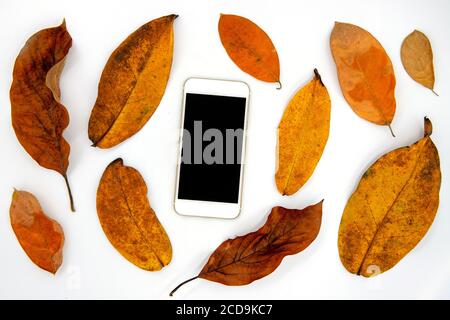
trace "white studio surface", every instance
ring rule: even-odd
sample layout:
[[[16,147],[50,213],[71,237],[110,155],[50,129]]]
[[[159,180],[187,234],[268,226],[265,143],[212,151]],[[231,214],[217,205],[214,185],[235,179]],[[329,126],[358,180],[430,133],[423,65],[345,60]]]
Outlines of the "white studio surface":
[[[229,287],[199,279],[188,284],[177,292],[175,299],[333,299],[450,298],[450,169],[450,68],[448,32],[450,28],[450,4],[449,0],[311,1],[222,0],[122,1],[44,1],[0,0],[0,133],[1,139],[0,178],[0,298],[85,299],[167,299],[170,291],[180,282],[197,274],[213,250],[225,239],[253,231],[262,226],[272,206],[301,208],[325,199],[322,226],[318,237],[312,245],[298,255],[286,257],[275,272],[263,279],[243,287]],[[393,269],[375,278],[368,279],[349,274],[340,263],[337,247],[337,235],[342,212],[348,199],[366,168],[381,155],[395,148],[413,143],[422,136],[424,115],[431,119],[434,126],[433,139],[440,152],[442,176],[441,202],[434,224],[419,245]],[[251,89],[242,213],[235,221],[178,216],[173,210],[173,199],[183,83],[192,76],[246,81]],[[165,95],[157,111],[140,132],[115,148],[104,150],[90,147],[87,131],[88,120],[97,95],[97,87],[101,72],[110,54],[126,36],[148,21],[174,12],[179,15],[174,25],[175,45],[173,68]],[[73,41],[60,82],[63,103],[70,113],[70,123],[64,134],[71,146],[69,174],[77,212],[71,214],[63,178],[55,172],[39,167],[19,144],[11,126],[9,92],[15,58],[27,39],[40,29],[59,25],[64,17]],[[111,245],[102,231],[96,212],[95,198],[99,180],[107,164],[121,156],[125,164],[137,168],[148,184],[150,202],[171,239],[173,250],[173,261],[160,272],[145,272],[126,261]],[[387,127],[376,126],[356,116],[343,98],[329,47],[329,37],[335,21],[354,23],[368,30],[382,43],[393,63],[397,81],[396,93],[397,111],[392,125],[397,137],[392,138]],[[312,78],[314,68],[318,69],[330,94],[332,105],[330,137],[321,160],[313,176],[301,190],[291,197],[283,197],[277,192],[274,180],[275,166],[276,129],[286,105],[297,89]],[[66,235],[63,264],[55,276],[39,269],[28,259],[14,235],[9,220],[9,208],[13,187],[34,193],[47,214],[61,223]],[[277,85],[263,83],[242,72],[228,57],[220,42],[217,25],[220,13],[232,13],[250,18],[264,29],[275,43],[280,59],[283,90],[276,90]],[[404,70],[400,60],[400,48],[403,38],[415,29],[422,30],[430,39],[434,50],[437,96],[412,80]]]

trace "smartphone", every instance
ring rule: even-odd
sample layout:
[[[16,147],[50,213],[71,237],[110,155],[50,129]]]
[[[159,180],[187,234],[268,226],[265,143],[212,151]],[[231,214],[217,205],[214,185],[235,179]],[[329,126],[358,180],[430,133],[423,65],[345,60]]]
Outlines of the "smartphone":
[[[196,78],[190,78],[184,83],[180,141],[179,146],[174,205],[176,212],[181,215],[230,219],[236,218],[239,214],[241,209],[243,177],[248,110],[250,90],[245,82]]]

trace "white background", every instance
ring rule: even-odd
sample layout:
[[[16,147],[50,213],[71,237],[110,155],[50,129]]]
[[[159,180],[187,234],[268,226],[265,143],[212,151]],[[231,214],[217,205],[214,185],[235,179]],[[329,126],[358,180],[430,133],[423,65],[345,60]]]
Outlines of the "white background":
[[[315,242],[302,253],[286,258],[275,272],[263,279],[243,287],[229,287],[199,279],[180,289],[175,298],[253,298],[307,298],[450,298],[450,201],[449,196],[450,166],[450,62],[449,58],[450,2],[446,0],[359,1],[265,1],[261,0],[143,1],[0,1],[0,298],[60,298],[64,299],[99,298],[169,298],[168,292],[181,281],[198,273],[210,254],[223,240],[255,230],[263,224],[271,207],[278,205],[300,209],[324,198],[323,225]],[[341,215],[347,200],[365,169],[381,155],[395,148],[413,143],[423,135],[423,118],[427,114],[434,124],[433,138],[440,152],[442,173],[441,202],[434,224],[420,244],[393,269],[372,280],[349,274],[340,263],[337,247],[337,234]],[[242,215],[234,221],[181,217],[175,213],[172,206],[177,148],[177,130],[180,124],[181,94],[183,81],[190,76],[225,78],[247,81],[252,90]],[[173,68],[165,95],[156,113],[139,133],[112,150],[92,149],[87,134],[88,119],[97,94],[97,87],[101,72],[111,52],[129,34],[147,21],[172,13],[181,15],[175,22],[175,43]],[[63,178],[55,172],[39,167],[18,143],[10,123],[9,91],[14,60],[27,39],[40,29],[59,25],[65,16],[73,42],[61,80],[62,99],[72,118],[64,134],[71,146],[69,173],[78,212],[70,213]],[[173,244],[173,261],[160,272],[146,272],[126,261],[110,244],[102,231],[96,212],[95,198],[98,182],[106,165],[119,156],[125,163],[139,170],[149,186],[149,199]],[[350,22],[369,30],[382,44],[392,59],[397,80],[396,98],[398,107],[392,126],[398,137],[392,138],[387,127],[376,126],[357,117],[344,100],[338,84],[335,67],[329,48],[329,36],[335,21]],[[319,70],[331,96],[332,110],[330,137],[321,161],[309,182],[295,196],[285,197],[278,194],[274,181],[276,129],[286,104],[297,89],[311,79],[315,66]],[[30,262],[15,238],[9,222],[9,208],[13,187],[35,193],[45,212],[62,223],[66,238],[63,265],[55,276],[43,271]],[[246,16],[266,30],[277,48],[281,64],[282,91],[276,90],[276,85],[263,83],[240,71],[227,56],[218,38],[217,25],[220,12]],[[430,38],[435,54],[436,88],[439,98],[412,80],[403,69],[399,55],[402,39],[416,28],[422,30]]]

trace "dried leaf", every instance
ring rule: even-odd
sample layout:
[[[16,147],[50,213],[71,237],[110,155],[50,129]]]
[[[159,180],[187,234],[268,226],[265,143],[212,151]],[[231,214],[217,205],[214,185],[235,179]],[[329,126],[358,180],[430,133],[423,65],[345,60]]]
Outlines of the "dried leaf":
[[[342,91],[345,98],[357,115],[375,124],[388,126],[393,136],[391,125],[396,109],[396,104],[394,92],[396,83],[393,67],[390,59],[381,44],[367,31],[355,25],[336,22],[335,26],[332,32],[330,41],[331,49],[336,64],[339,81]]]
[[[68,189],[72,211],[75,211],[72,196],[67,177],[68,159],[70,151],[70,146],[62,135],[63,131],[69,124],[69,116],[66,109],[60,102],[59,78],[64,65],[65,58],[72,44],[72,40],[66,28],[65,21],[60,26],[39,31],[30,38],[23,47],[16,60],[13,73],[13,80],[10,91],[12,123],[16,136],[21,144],[34,160],[38,162],[40,166],[59,172],[64,178]]]
[[[45,270],[54,274],[56,273],[62,263],[62,251],[64,243],[64,233],[59,223],[44,214],[38,200],[30,192],[14,190],[10,210],[10,217],[13,230],[20,244],[28,256],[36,265]]]
[[[314,205],[305,208],[301,210],[278,207],[273,208],[265,224],[257,231],[225,241],[213,253],[199,275],[182,283],[173,290],[170,295],[186,283],[195,279],[200,278],[232,286],[245,285],[268,275],[278,267],[285,256],[299,253],[309,246],[317,236],[320,229],[322,214],[322,201]]]
[[[221,14],[218,27],[221,41],[228,55],[239,68],[243,71],[262,81],[279,83],[279,89],[281,88],[280,77],[280,66],[277,52],[269,36],[257,25],[251,21],[241,16]]]
[[[170,263],[172,255],[171,243],[164,229],[158,220],[155,213],[151,207],[147,197],[147,185],[137,170],[123,165],[123,161],[119,158],[108,165],[100,181],[97,192],[97,213],[104,232],[111,243],[128,261],[145,270],[156,271]]]
[[[339,231],[339,238],[338,242],[341,261],[349,272],[367,277],[379,274],[388,270],[394,266],[409,252],[413,249],[424,236],[430,227],[435,217],[439,203],[439,194],[441,179],[440,164],[438,152],[430,137],[432,129],[431,122],[425,117],[425,133],[423,138],[410,147],[404,147],[388,153],[376,161],[364,174],[356,190],[349,200],[343,214]]]
[[[331,104],[327,89],[324,85],[318,72],[314,70],[315,76],[308,84],[299,90],[289,103],[284,113],[278,128],[277,165],[277,171],[275,177],[278,190],[282,195],[291,195],[298,191],[307,181],[313,173],[321,157],[329,136],[330,116]]]
[[[122,142],[140,130],[147,122],[156,110],[164,94],[171,70],[173,51],[173,23],[177,15],[170,15],[153,20],[142,26],[126,38],[112,54],[107,62],[100,79],[98,90],[98,96],[90,117],[88,131],[89,137],[94,146],[101,148],[110,148]]]
[[[414,80],[433,91],[435,80],[433,62],[433,54],[430,42],[426,35],[416,29],[404,39],[401,49],[401,59],[404,67],[407,72]]]

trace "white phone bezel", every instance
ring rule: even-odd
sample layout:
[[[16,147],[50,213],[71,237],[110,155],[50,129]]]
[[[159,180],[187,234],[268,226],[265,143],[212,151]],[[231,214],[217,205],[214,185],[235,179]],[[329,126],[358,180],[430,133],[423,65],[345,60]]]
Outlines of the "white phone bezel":
[[[245,82],[229,80],[225,80],[201,78],[188,78],[184,84],[183,92],[182,107],[179,144],[178,145],[176,181],[175,186],[174,209],[177,214],[184,216],[189,216],[206,217],[228,219],[234,219],[240,214],[242,202],[243,174],[244,176],[247,124],[250,94],[250,88]],[[179,180],[182,143],[182,133],[184,124],[185,108],[185,98],[187,93],[240,97],[246,98],[244,125],[241,158],[241,164],[239,188],[239,194],[238,203],[231,203],[178,199]]]

